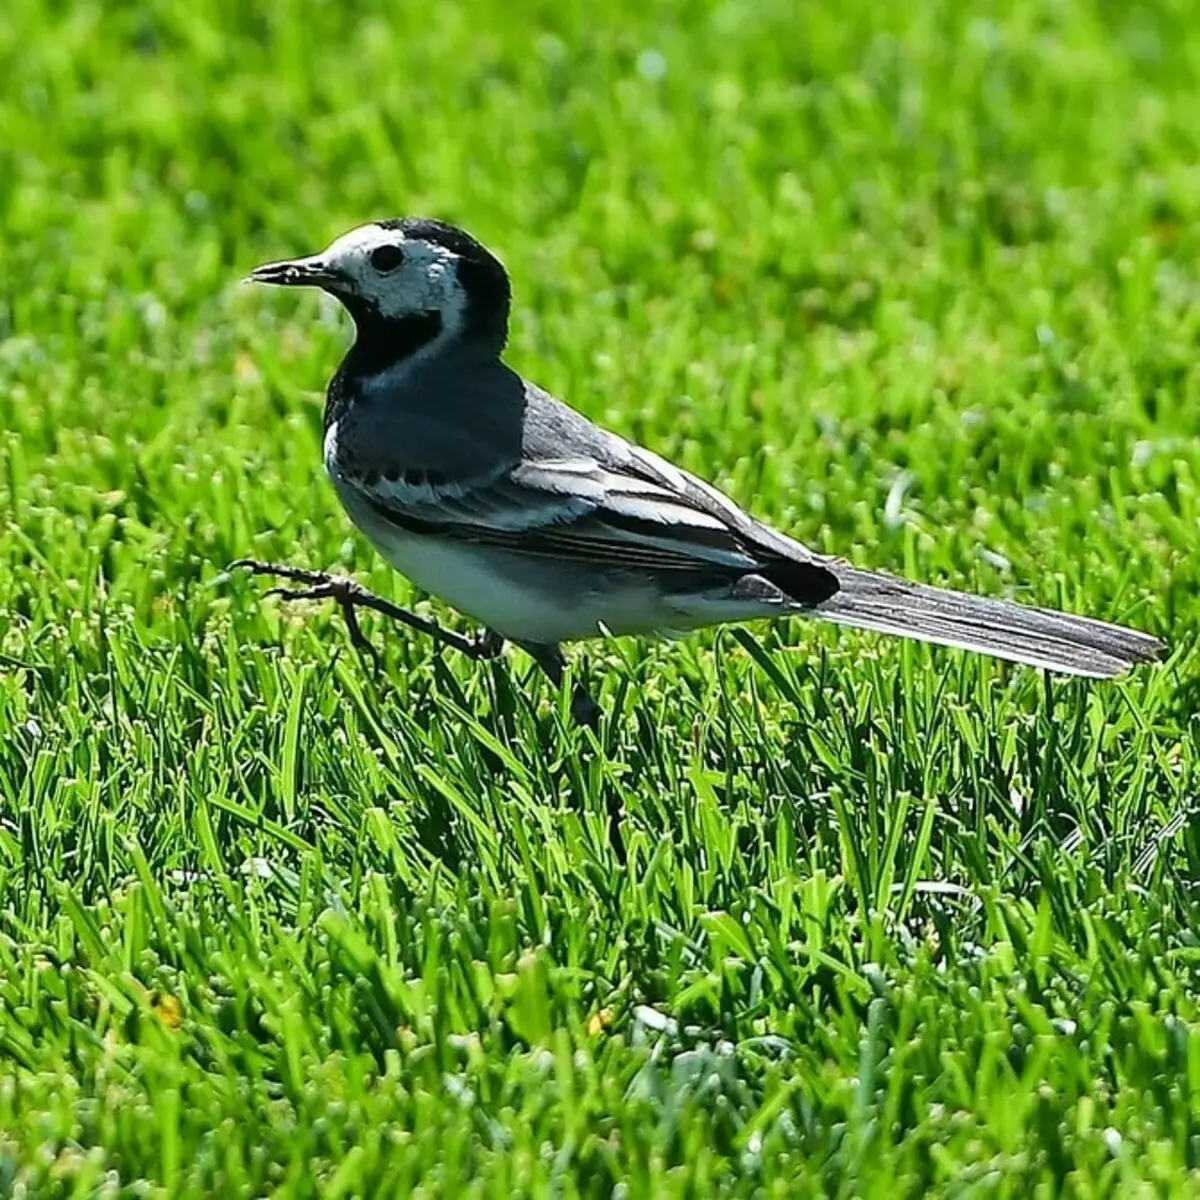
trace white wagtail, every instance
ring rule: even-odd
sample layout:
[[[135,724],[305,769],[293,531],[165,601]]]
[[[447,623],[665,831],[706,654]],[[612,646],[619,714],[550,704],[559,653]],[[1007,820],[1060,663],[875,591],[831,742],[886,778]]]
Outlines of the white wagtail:
[[[481,622],[489,633],[474,642],[441,629],[332,576],[250,562],[241,565],[311,585],[286,597],[338,599],[358,643],[355,604],[382,610],[479,657],[497,652],[505,638],[524,648],[556,683],[564,672],[560,643],[599,636],[684,631],[729,622],[795,614],[966,649],[1067,674],[1108,678],[1161,654],[1163,643],[1144,633],[1083,617],[920,585],[819,555],[747,514],[714,487],[598,426],[503,363],[510,311],[510,282],[502,263],[464,231],[434,220],[403,219],[374,222],[344,234],[318,255],[261,265],[249,278],[262,283],[322,288],[349,310],[357,337],[329,385],[324,420],[324,464],[349,515],[391,565],[419,587]],[[582,690],[576,694],[576,715],[591,721],[598,710]]]

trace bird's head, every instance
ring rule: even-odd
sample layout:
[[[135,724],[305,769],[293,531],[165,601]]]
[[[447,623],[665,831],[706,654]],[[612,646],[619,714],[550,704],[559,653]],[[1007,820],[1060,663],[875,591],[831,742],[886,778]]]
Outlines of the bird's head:
[[[338,299],[353,316],[361,336],[377,338],[422,329],[430,336],[448,340],[456,336],[496,338],[502,346],[506,334],[510,301],[509,276],[498,259],[472,237],[454,226],[433,220],[406,218],[373,222],[346,233],[321,252],[306,257],[264,264],[250,274],[251,281],[278,285],[319,287]]]

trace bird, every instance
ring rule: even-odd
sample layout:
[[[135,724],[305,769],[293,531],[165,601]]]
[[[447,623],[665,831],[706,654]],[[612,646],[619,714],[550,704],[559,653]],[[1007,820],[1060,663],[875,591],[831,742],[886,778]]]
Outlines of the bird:
[[[327,388],[323,442],[324,467],[349,518],[390,565],[413,584],[481,624],[487,633],[471,641],[324,573],[243,560],[237,564],[311,585],[283,596],[338,599],[359,642],[354,607],[376,607],[481,658],[496,654],[506,640],[524,649],[556,684],[564,677],[563,644],[604,636],[679,634],[710,626],[765,618],[804,617],[971,651],[1066,675],[1109,679],[1163,655],[1164,643],[1147,633],[1083,616],[917,583],[814,551],[751,515],[715,486],[595,423],[505,363],[513,291],[508,272],[497,256],[464,230],[439,220],[411,217],[373,221],[343,234],[318,254],[259,265],[248,278],[261,284],[319,288],[340,302],[354,322],[355,338]],[[595,724],[600,710],[590,695],[578,687],[572,704],[579,720]]]

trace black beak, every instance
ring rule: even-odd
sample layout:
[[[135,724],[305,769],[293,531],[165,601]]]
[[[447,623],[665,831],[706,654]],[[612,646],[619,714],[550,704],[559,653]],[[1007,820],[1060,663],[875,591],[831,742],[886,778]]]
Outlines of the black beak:
[[[342,273],[325,263],[318,254],[305,258],[264,264],[254,269],[248,277],[250,281],[267,284],[287,286],[312,286],[326,288],[333,288],[347,283]]]

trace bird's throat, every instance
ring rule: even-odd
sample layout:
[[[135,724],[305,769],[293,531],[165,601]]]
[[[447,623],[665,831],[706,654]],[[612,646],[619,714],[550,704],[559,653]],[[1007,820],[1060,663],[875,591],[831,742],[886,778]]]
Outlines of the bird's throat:
[[[374,309],[364,307],[357,311],[350,309],[356,325],[357,338],[349,356],[353,358],[355,371],[362,375],[374,375],[399,365],[411,358],[435,340],[443,331],[443,318],[440,312],[432,311],[399,318],[384,318]]]
[[[410,317],[384,319],[374,310],[361,307],[357,310],[347,303],[355,322],[357,338],[330,383],[327,395],[324,423],[326,430],[345,412],[365,380],[379,377],[402,366],[430,345],[443,333],[443,319],[439,312],[416,314]]]

